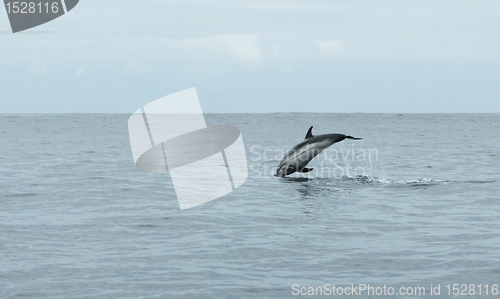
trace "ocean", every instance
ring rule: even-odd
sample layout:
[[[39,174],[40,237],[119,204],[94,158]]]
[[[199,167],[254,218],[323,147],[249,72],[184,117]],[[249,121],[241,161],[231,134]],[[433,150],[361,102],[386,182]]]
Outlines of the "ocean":
[[[218,199],[187,210],[180,210],[169,173],[143,173],[134,166],[127,128],[128,114],[38,114],[0,115],[0,298],[293,298],[332,293],[334,285],[337,296],[356,290],[358,298],[370,297],[364,287],[391,292],[377,297],[410,298],[431,296],[450,299],[456,291],[469,297],[493,297],[500,284],[500,136],[499,132],[500,114],[341,114],[279,113],[275,114],[206,114],[207,123],[233,125],[240,129],[245,146],[250,175],[241,187]],[[345,140],[332,146],[309,163],[313,171],[284,178],[273,177],[273,170],[287,151],[302,140],[311,125],[314,134],[339,133],[364,138],[358,141]]]

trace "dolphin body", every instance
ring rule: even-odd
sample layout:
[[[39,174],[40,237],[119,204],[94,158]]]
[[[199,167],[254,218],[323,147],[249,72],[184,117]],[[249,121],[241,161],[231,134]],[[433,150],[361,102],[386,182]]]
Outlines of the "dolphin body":
[[[293,147],[283,158],[277,169],[276,176],[280,177],[284,177],[295,172],[306,173],[314,169],[304,167],[314,158],[325,149],[332,145],[345,139],[359,140],[362,138],[357,138],[340,134],[325,134],[314,136],[312,133],[313,126],[311,126],[306,135],[305,140]]]

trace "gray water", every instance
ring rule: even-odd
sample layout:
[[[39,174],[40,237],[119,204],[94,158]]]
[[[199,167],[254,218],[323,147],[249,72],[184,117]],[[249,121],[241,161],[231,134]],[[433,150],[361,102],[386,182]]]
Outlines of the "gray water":
[[[441,284],[441,297],[447,298],[446,284],[500,284],[500,154],[499,114],[228,114],[206,115],[207,123],[234,125],[241,129],[250,169],[246,183],[230,194],[192,209],[180,211],[169,174],[141,172],[134,167],[127,131],[128,115],[0,115],[0,298],[294,298],[292,285],[307,286],[366,284],[376,287],[425,287],[428,297],[431,285]],[[359,141],[346,140],[333,146],[309,164],[316,169],[336,169],[336,173],[311,172],[310,177],[301,174],[285,178],[272,177],[271,169],[279,164],[281,151],[286,151],[302,140],[311,124],[315,133],[341,133],[364,138]],[[359,156],[363,151],[372,153],[370,159]],[[418,297],[393,295],[393,299]]]

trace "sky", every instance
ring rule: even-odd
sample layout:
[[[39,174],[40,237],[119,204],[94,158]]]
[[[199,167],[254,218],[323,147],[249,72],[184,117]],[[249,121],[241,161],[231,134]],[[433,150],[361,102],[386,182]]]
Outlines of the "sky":
[[[329,112],[334,113],[500,113],[500,1],[355,1],[278,1],[266,0],[244,1],[212,0],[80,0],[79,4],[65,15],[50,22],[23,32],[12,34],[5,9],[0,11],[0,113],[132,113],[149,102],[184,89],[196,87],[204,113]]]

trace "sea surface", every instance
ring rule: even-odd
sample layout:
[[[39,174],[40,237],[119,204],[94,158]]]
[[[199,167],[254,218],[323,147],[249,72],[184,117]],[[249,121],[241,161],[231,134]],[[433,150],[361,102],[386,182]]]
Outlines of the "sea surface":
[[[440,297],[449,299],[447,285],[459,284],[460,292],[467,285],[468,298],[495,298],[493,286],[500,283],[500,114],[336,114],[286,113],[280,114],[207,114],[207,123],[238,126],[244,139],[250,175],[240,188],[214,201],[186,210],[180,210],[169,173],[145,173],[135,168],[127,130],[128,114],[68,114],[0,115],[0,298],[298,298],[294,295],[304,287],[323,287],[328,284],[343,288],[364,284],[373,287],[394,287],[395,295],[374,297],[406,298],[429,297],[432,288],[440,285]],[[309,164],[314,170],[308,174],[295,174],[287,178],[275,178],[272,171],[291,147],[303,140],[309,126],[314,126],[313,134],[340,133],[364,138],[358,141],[345,140],[332,146]],[[400,287],[425,287],[426,296],[399,295]],[[474,297],[470,295],[470,284],[476,285]],[[478,296],[480,283],[483,295]],[[367,298],[366,292],[357,298]]]

